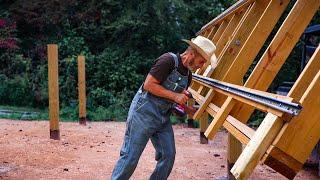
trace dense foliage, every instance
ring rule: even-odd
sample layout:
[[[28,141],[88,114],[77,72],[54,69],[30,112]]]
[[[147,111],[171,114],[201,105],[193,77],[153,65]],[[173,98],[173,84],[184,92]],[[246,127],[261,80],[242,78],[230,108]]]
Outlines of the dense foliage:
[[[123,119],[129,106],[131,99],[147,73],[155,58],[167,51],[182,52],[186,46],[180,39],[194,37],[195,33],[204,25],[234,3],[236,0],[169,0],[165,1],[137,0],[126,1],[122,0],[93,0],[89,1],[81,0],[41,0],[0,0],[0,104],[4,105],[25,106],[44,108],[48,107],[47,54],[47,44],[59,44],[59,76],[60,98],[62,113],[77,120],[77,55],[85,55],[86,59],[87,103],[89,119]],[[293,80],[297,75],[297,67],[286,66],[277,83],[286,79]],[[298,62],[300,52],[299,47],[293,53],[290,63]]]
[[[76,59],[79,54],[86,55],[86,72],[88,107],[88,117],[94,119],[106,119],[123,118],[126,114],[127,109],[135,92],[142,82],[154,59],[166,51],[180,52],[186,47],[179,39],[184,38],[190,38],[206,23],[225,9],[233,4],[232,0],[206,0],[202,1],[188,0],[170,0],[166,1],[136,0],[129,1],[103,0],[97,1],[71,0],[57,1],[45,0],[41,1],[37,0],[1,0],[0,8],[0,105],[29,106],[44,108],[48,106],[47,60],[46,45],[52,43],[59,45],[59,77],[60,99],[62,110],[61,115],[66,114],[77,120],[77,63]]]

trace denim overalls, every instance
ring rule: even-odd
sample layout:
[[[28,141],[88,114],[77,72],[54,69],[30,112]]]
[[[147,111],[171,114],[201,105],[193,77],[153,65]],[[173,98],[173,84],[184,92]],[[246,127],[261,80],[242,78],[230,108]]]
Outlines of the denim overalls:
[[[141,86],[131,103],[128,115],[124,140],[120,153],[120,157],[113,171],[111,178],[113,180],[126,180],[130,178],[136,167],[140,157],[149,139],[151,139],[153,145],[156,151],[155,159],[158,161],[155,169],[149,179],[154,180],[162,180],[167,179],[172,169],[174,162],[176,152],[175,147],[174,136],[172,126],[170,120],[171,108],[173,104],[171,101],[155,96],[148,92],[143,90],[142,86]],[[179,63],[178,57],[174,54],[170,53],[173,57],[175,62],[175,69],[171,72],[166,80],[162,84],[162,86],[171,91],[180,92],[187,88],[189,74],[186,76],[181,75],[177,70]]]

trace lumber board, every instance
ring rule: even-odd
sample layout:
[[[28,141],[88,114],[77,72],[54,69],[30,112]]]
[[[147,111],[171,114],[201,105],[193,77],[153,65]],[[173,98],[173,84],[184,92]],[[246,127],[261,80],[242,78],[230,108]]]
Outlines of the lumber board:
[[[233,167],[232,166],[231,172],[237,180],[238,179],[248,179],[249,176],[260,160],[260,159],[266,151],[280,130],[283,124],[283,122],[280,118],[275,115],[268,113],[267,115],[257,130],[256,130],[254,135],[249,142],[237,160]]]
[[[216,115],[205,132],[205,136],[209,139],[212,139],[214,135],[218,132],[219,128],[223,125],[223,123],[227,117],[233,106],[235,102],[235,101],[232,97],[228,97],[224,104],[223,104],[221,108]]]
[[[266,91],[270,85],[276,75],[279,71],[282,66],[301,35],[311,20],[313,16],[319,7],[320,1],[312,0],[313,1],[303,0],[298,0],[292,9],[275,36],[270,44],[259,61],[259,62],[249,77],[244,86],[249,88],[258,89],[256,90]],[[234,112],[233,116],[242,121],[245,122],[247,121],[254,110],[255,109],[247,105],[238,105],[238,104],[234,107],[233,112]]]
[[[48,54],[48,80],[49,100],[49,109],[50,129],[50,138],[53,139],[60,139],[59,130],[59,94],[58,73],[58,46],[55,44],[49,44],[48,46],[47,44]]]
[[[83,56],[78,56],[78,87],[79,105],[79,119],[82,120],[82,119],[85,120],[86,116],[86,89],[85,72],[85,57]]]
[[[200,31],[196,33],[199,34],[201,33],[210,26],[217,24],[224,19],[228,18],[228,16],[232,16],[233,14],[243,10],[244,9],[251,4],[254,0],[241,0],[239,1],[230,7],[218,16],[202,27]]]

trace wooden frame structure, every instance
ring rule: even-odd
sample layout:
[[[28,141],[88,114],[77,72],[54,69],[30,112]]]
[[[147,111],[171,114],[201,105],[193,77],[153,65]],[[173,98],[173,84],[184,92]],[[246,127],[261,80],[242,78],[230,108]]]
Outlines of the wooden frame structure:
[[[302,111],[298,116],[290,117],[283,114],[277,114],[269,112],[256,132],[245,124],[254,110],[259,108],[259,104],[253,105],[244,100],[240,100],[227,94],[204,85],[194,79],[189,90],[200,106],[193,118],[200,121],[200,131],[210,139],[214,136],[218,129],[223,126],[229,131],[228,144],[228,158],[229,178],[247,179],[260,160],[291,180],[301,168],[303,164],[320,137],[319,125],[320,113],[316,111],[320,104],[320,99],[316,94],[319,90],[320,62],[319,47],[290,92],[287,97],[277,96],[288,101],[300,102],[303,107]],[[241,86],[255,90],[266,91],[277,74],[305,29],[320,6],[320,0],[297,0],[275,35],[247,80],[243,83],[243,78],[264,44],[290,2],[290,0],[240,0],[216,18],[202,28],[197,35],[205,36],[214,42],[217,47],[216,53],[218,58],[218,66],[214,69],[208,64],[194,73],[196,74]],[[208,123],[208,115],[213,117],[211,124]],[[242,144],[247,145],[242,152]]]

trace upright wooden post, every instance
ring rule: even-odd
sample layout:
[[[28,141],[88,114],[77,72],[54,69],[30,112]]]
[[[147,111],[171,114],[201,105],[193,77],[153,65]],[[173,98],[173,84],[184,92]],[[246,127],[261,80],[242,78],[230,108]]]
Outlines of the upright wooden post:
[[[78,84],[79,102],[79,124],[84,125],[86,125],[86,96],[85,73],[85,57],[83,56],[78,56]]]
[[[204,134],[205,131],[208,127],[208,117],[209,117],[207,112],[204,112],[200,119],[199,118],[200,134],[200,144],[208,144],[208,139]]]
[[[48,75],[49,95],[49,109],[50,129],[50,138],[56,140],[60,140],[59,123],[59,96],[58,75],[58,46],[55,44],[50,44],[47,46],[48,50]]]

